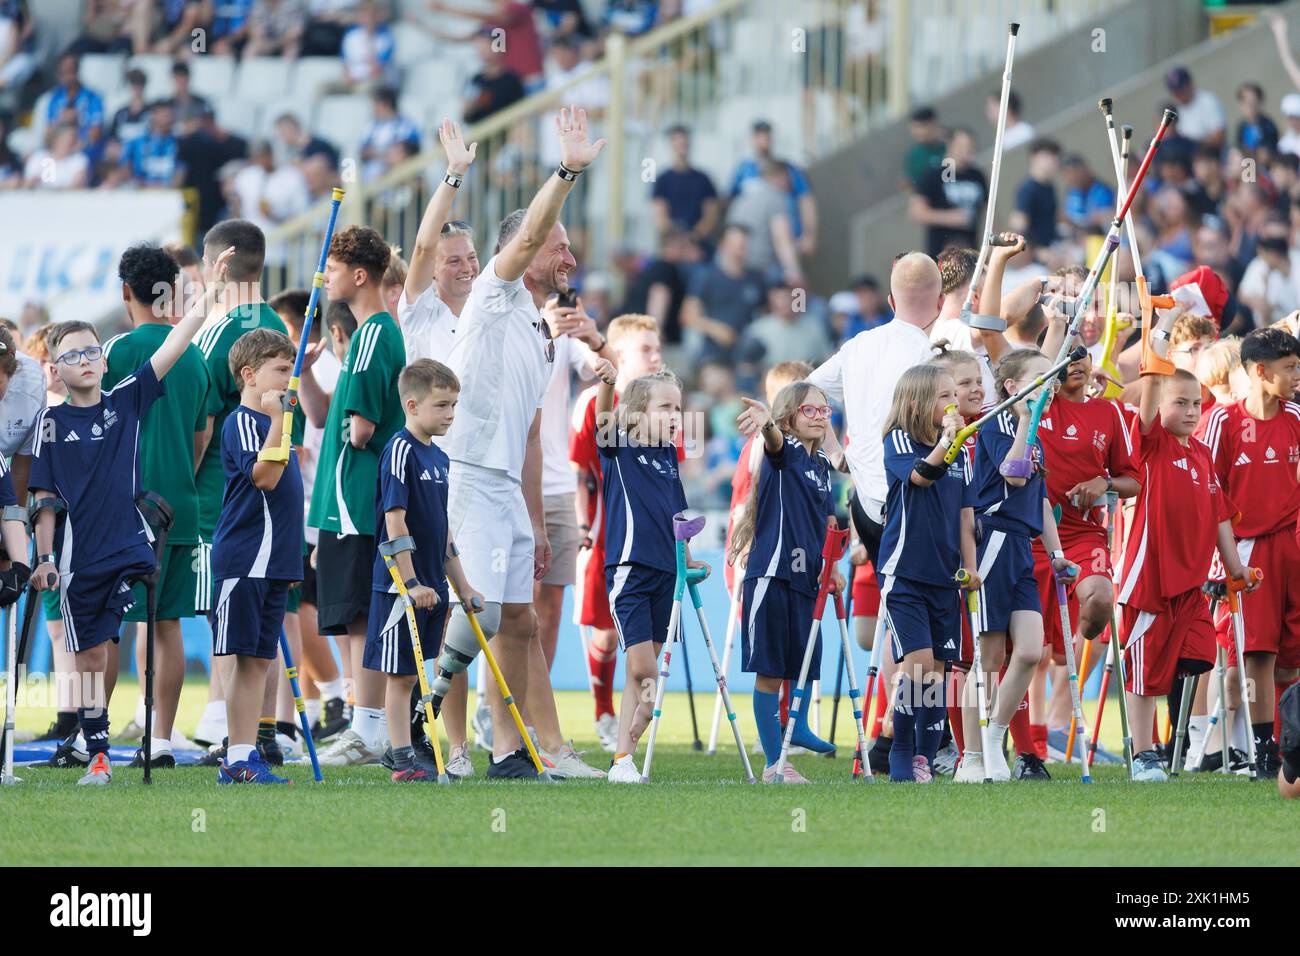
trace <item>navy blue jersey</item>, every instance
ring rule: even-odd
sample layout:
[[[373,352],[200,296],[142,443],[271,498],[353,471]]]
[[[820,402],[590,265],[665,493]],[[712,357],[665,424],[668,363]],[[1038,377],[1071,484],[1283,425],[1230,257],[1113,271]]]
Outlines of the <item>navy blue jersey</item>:
[[[1043,502],[1047,496],[1041,445],[1028,446],[1035,463],[1034,473],[1021,488],[1009,485],[1000,472],[1000,467],[1014,443],[1018,419],[1012,411],[1005,411],[981,430],[977,438],[973,486],[968,504],[972,505],[982,526],[1032,537],[1041,535],[1043,519]]]
[[[17,504],[17,498],[10,474],[9,464],[0,455],[0,508]]]
[[[253,485],[252,472],[271,428],[271,418],[262,412],[240,405],[224,421],[220,442],[221,457],[226,483],[221,510],[213,537],[212,570],[214,579],[253,578],[293,581],[302,580],[301,548],[304,518],[304,492],[296,451],[291,450],[289,461],[274,489],[262,490]]]
[[[29,487],[52,492],[66,503],[67,511],[57,519],[54,547],[59,571],[64,575],[111,560],[124,566],[152,562],[152,533],[133,502],[138,492],[139,441],[141,418],[165,390],[148,361],[101,395],[101,401],[93,406],[55,405],[44,408],[37,420]],[[186,459],[179,464],[188,468],[193,449],[184,449]]]
[[[598,451],[603,460],[603,499],[605,510],[605,567],[634,563],[672,573],[676,573],[676,557],[672,518],[688,507],[678,471],[678,453],[675,445],[651,446],[637,444],[620,428],[614,444],[607,446],[598,439]]]
[[[928,487],[921,487],[911,481],[914,462],[930,455],[935,446],[919,443],[901,429],[893,429],[884,436],[884,461],[888,484],[884,527],[880,549],[880,574],[931,584],[954,587],[954,573],[961,567],[960,536],[961,509],[966,502],[972,471],[967,454],[959,454],[943,476]]]
[[[433,588],[445,602],[448,594],[445,568],[448,534],[448,482],[450,462],[445,452],[435,444],[424,445],[405,428],[401,428],[389,441],[380,456],[375,521],[377,545],[390,540],[384,515],[388,510],[403,509],[409,535],[414,539],[417,548],[411,555],[416,577],[420,584]],[[396,588],[381,556],[377,552],[372,573],[372,591],[395,592]]]
[[[787,435],[776,455],[764,453],[759,470],[755,501],[756,515],[754,536],[746,564],[745,580],[772,577],[786,582],[794,590],[807,594],[817,593],[827,526],[827,517],[835,513],[828,457],[820,450],[810,456],[800,441]]]

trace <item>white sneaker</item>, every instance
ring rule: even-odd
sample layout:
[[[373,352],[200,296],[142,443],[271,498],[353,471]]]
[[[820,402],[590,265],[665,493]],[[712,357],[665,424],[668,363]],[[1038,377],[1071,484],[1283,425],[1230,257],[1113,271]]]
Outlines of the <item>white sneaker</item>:
[[[285,734],[277,732],[276,739],[286,760],[303,758],[305,752],[303,746],[296,736],[292,738]]]
[[[558,779],[581,778],[604,778],[606,773],[583,762],[580,758],[579,752],[575,751],[571,741],[567,741],[554,753],[539,749],[539,754],[552,766],[548,767],[551,776]]]
[[[788,760],[784,766],[780,781],[776,781],[776,764],[771,765],[765,768],[762,775],[762,783],[767,784],[779,782],[785,784],[807,784],[811,782],[800,774]]]
[[[485,700],[481,706],[477,707],[473,715],[472,720],[476,746],[491,753],[492,749],[492,711]]]
[[[383,748],[369,748],[359,734],[354,730],[349,728],[338,736],[330,746],[318,755],[319,763],[324,766],[348,766],[378,763],[383,754]]]
[[[933,779],[933,774],[925,757],[919,754],[914,756],[913,761],[913,780],[918,783],[931,783]]]
[[[983,757],[982,753],[969,753],[963,755],[953,778],[956,783],[982,783],[985,778],[985,773]]]
[[[792,744],[788,750],[788,756],[808,755],[813,752],[805,748],[804,747]]]
[[[986,766],[986,776],[993,782],[1008,782],[1011,778],[1011,772],[1004,753],[999,746],[994,746],[991,752],[983,756]]]
[[[173,728],[170,740],[173,750],[183,750],[187,749],[191,750],[198,749],[202,749],[194,741],[188,738],[179,730]]]
[[[618,719],[613,713],[604,714],[595,721],[594,728],[601,746],[606,751],[612,753],[617,752]]]
[[[937,754],[932,766],[933,774],[951,776],[955,771],[959,757],[959,754],[955,746],[951,744]]]
[[[205,709],[195,729],[194,740],[205,741],[209,745],[219,745],[223,738],[228,737],[226,712],[224,704],[218,708]]]
[[[606,776],[607,781],[613,783],[625,783],[638,784],[642,782],[641,774],[632,755],[628,754],[613,762]]]
[[[459,778],[474,777],[475,771],[469,756],[469,745],[463,744],[453,748],[449,758],[445,765],[446,772],[449,776]]]

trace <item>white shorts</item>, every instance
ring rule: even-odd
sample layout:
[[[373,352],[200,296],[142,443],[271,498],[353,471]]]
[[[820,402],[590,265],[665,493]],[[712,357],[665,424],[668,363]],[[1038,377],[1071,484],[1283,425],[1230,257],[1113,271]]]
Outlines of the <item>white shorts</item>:
[[[500,472],[455,461],[452,466],[448,496],[448,527],[458,549],[461,564],[470,585],[482,594],[487,602],[531,604],[534,592],[534,536],[521,485]]]

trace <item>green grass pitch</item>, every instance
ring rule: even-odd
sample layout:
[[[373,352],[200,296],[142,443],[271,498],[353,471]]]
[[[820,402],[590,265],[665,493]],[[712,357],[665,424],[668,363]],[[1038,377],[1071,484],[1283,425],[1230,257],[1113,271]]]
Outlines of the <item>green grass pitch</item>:
[[[1108,865],[1292,865],[1300,855],[1300,803],[1278,800],[1274,783],[1211,775],[1185,776],[1163,785],[1128,785],[1122,768],[1100,767],[1091,786],[1080,784],[1077,767],[1050,766],[1055,781],[1040,784],[956,785],[945,779],[928,786],[851,783],[851,713],[841,710],[838,759],[802,756],[794,762],[817,785],[804,787],[746,786],[725,721],[716,756],[693,752],[685,694],[670,696],[649,786],[616,787],[597,780],[549,785],[483,781],[486,754],[474,754],[479,779],[447,787],[390,784],[382,767],[325,768],[326,783],[314,784],[307,764],[289,767],[293,787],[219,788],[209,767],[159,771],[147,790],[137,769],[116,768],[109,788],[77,788],[78,771],[19,767],[22,784],[0,791],[0,855],[7,865],[611,865]],[[608,761],[593,741],[589,697],[584,691],[558,694],[563,724],[599,767]],[[181,728],[192,729],[204,696],[202,684],[190,684],[182,701]],[[115,730],[127,721],[136,686],[123,680],[116,693]],[[44,729],[52,714],[35,710],[19,713],[19,729]],[[754,738],[747,700],[738,702],[747,744]],[[701,725],[711,715],[712,695],[698,695]],[[823,732],[828,732],[830,701],[823,701]],[[1107,719],[1104,741],[1118,737]]]

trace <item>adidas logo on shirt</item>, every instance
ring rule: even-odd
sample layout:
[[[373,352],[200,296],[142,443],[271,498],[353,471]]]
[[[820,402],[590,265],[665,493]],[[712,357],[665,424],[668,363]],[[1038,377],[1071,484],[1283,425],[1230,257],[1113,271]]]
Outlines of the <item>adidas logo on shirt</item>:
[[[423,481],[433,480],[427,468],[421,472],[419,479]]]
[[[1184,470],[1189,470],[1189,466],[1186,458],[1181,458],[1173,462],[1173,466]]]
[[[75,431],[71,431],[65,435],[64,441],[66,442],[79,441],[80,439]]]
[[[1251,464],[1251,460],[1245,452],[1242,452],[1234,464],[1236,466],[1245,466]]]
[[[1050,417],[1041,419],[1040,424],[1040,430],[1046,430],[1051,431],[1053,430],[1052,421]]]

